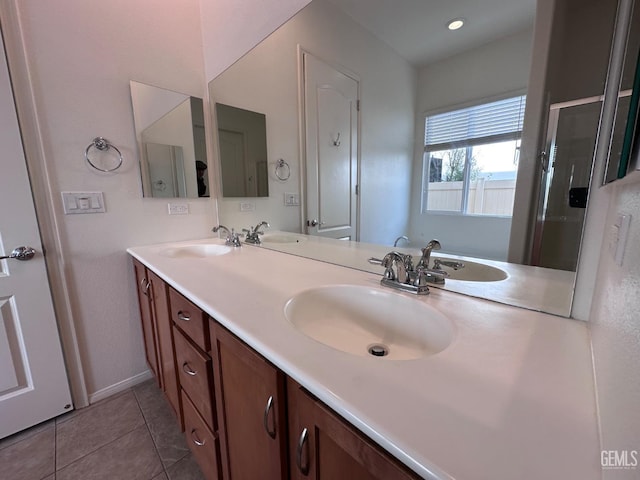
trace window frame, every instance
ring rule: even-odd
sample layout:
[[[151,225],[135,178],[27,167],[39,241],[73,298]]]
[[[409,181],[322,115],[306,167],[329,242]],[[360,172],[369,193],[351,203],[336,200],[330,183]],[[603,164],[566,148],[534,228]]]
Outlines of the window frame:
[[[518,131],[454,141],[428,145],[426,141],[427,121],[429,117],[492,103],[513,98],[524,97],[524,111],[526,111],[527,90],[519,90],[498,96],[484,98],[479,100],[423,112],[423,133],[424,131],[422,166],[422,181],[420,210],[422,215],[446,215],[491,218],[512,218],[513,215],[491,215],[472,213],[467,213],[470,187],[470,171],[468,159],[471,151],[474,146],[510,141],[521,141],[524,127]],[[466,148],[463,176],[462,198],[459,210],[432,210],[428,209],[429,182],[431,165],[430,156],[431,152],[456,149]]]

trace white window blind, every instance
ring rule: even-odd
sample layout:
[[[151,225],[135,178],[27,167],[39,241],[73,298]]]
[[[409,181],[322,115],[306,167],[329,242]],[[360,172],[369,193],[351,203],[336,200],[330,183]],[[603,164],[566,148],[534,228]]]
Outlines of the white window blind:
[[[513,139],[519,138],[523,124],[526,95],[509,98],[426,117],[425,140],[425,151],[435,151],[474,145],[494,141]]]

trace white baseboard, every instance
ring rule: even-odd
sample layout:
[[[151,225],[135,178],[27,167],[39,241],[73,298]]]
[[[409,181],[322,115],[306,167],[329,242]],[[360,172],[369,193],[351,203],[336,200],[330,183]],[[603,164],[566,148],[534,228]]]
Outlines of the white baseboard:
[[[92,404],[128,389],[153,377],[151,370],[146,371],[134,376],[112,385],[99,390],[89,395],[89,404]]]

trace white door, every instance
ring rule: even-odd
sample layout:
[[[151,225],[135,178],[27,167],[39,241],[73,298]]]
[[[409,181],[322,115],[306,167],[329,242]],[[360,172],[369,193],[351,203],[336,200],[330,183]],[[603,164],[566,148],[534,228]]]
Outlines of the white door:
[[[358,157],[358,81],[346,74],[337,70],[308,53],[303,53],[304,80],[306,165],[306,225],[308,234],[340,239],[357,240],[357,179]]]
[[[37,251],[31,260],[0,259],[0,438],[4,437],[70,410],[72,403],[50,291],[21,140],[4,52],[4,46],[0,40],[0,145],[2,156],[2,170],[0,174],[0,256],[9,256],[16,246],[31,246]]]

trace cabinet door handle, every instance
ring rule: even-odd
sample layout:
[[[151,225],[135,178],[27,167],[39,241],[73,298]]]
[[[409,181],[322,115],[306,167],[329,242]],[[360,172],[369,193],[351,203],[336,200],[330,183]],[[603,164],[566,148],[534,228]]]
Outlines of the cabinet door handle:
[[[143,295],[148,296],[148,291],[150,287],[150,283],[146,278],[142,278],[142,279],[140,282],[140,287],[141,285]]]
[[[192,440],[196,445],[200,446],[204,446],[206,442],[206,440],[200,440],[196,434],[196,430],[194,427],[191,431],[191,436]]]
[[[308,432],[307,428],[304,428],[301,433],[298,443],[297,449],[296,462],[298,468],[303,475],[306,476],[309,474],[309,456],[307,438],[308,440]],[[307,450],[306,451],[307,462],[303,465],[303,450]]]
[[[266,431],[269,436],[273,439],[277,438],[276,437],[275,417],[273,423],[274,426],[272,430],[269,426],[269,421],[270,413],[273,408],[273,396],[270,396],[268,400],[264,411],[263,418],[263,424]]]
[[[181,310],[177,313],[177,317],[179,320],[186,321],[190,321],[191,317],[189,313],[186,313]]]
[[[187,374],[191,376],[193,376],[197,375],[197,371],[194,371],[187,362],[184,362],[182,366],[183,371]]]

